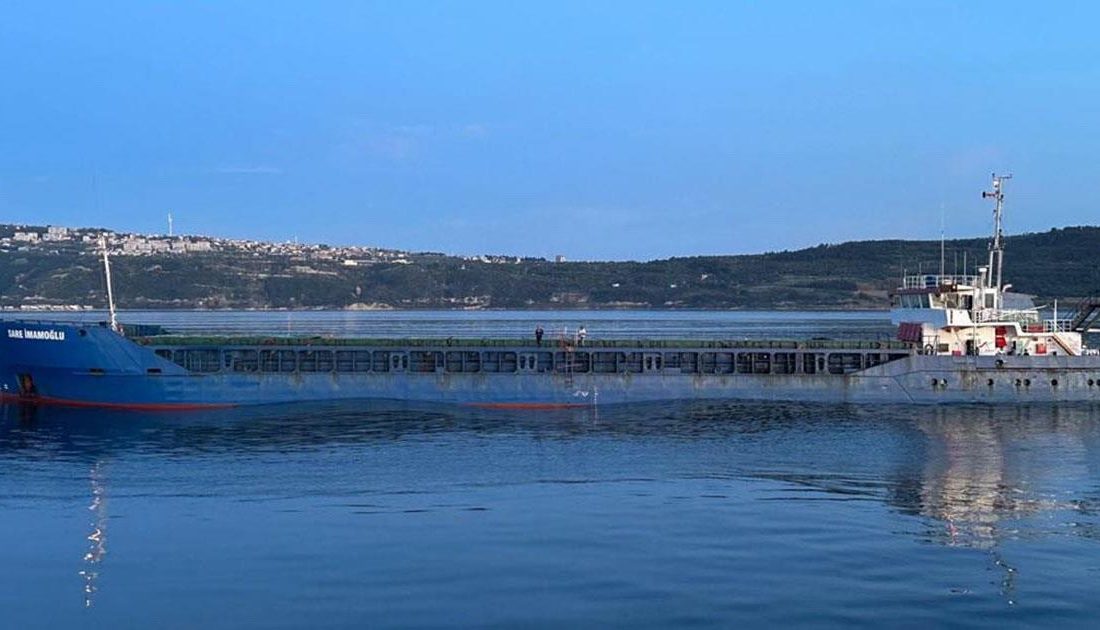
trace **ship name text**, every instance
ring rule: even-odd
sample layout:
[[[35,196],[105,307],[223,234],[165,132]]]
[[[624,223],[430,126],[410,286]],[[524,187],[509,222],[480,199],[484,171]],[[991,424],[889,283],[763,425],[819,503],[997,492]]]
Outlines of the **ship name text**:
[[[18,339],[56,341],[65,341],[65,331],[57,330],[48,329],[44,330],[28,329],[22,329],[8,328],[8,338]]]

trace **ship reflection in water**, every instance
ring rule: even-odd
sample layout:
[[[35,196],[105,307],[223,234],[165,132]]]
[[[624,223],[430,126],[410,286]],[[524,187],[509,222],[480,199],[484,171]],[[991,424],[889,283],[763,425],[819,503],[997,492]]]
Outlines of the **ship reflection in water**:
[[[1095,529],[1078,527],[1075,515],[1084,512],[1095,499],[1074,493],[1064,483],[1076,479],[1089,479],[1089,470],[1081,470],[1096,457],[1085,452],[1096,435],[1092,412],[1088,409],[1007,407],[968,410],[965,414],[940,409],[915,423],[927,439],[927,451],[917,509],[921,515],[943,524],[943,529],[930,529],[927,539],[953,546],[969,547],[989,551],[991,564],[1000,572],[1000,591],[1010,605],[1015,603],[1016,587],[1021,566],[1009,562],[1001,548],[1006,541],[1014,541],[1022,536],[1072,534],[1095,539]],[[1036,525],[1046,513],[1068,515],[1061,519],[1051,519],[1055,529]]]
[[[722,622],[744,614],[782,625],[812,618],[885,624],[902,617],[943,623],[955,612],[980,610],[1001,623],[997,606],[1037,611],[1068,606],[1084,619],[1100,612],[1085,579],[1056,584],[1060,575],[1095,576],[1100,478],[1100,433],[1096,406],[891,407],[726,403],[678,404],[527,413],[409,404],[332,403],[165,415],[4,406],[0,415],[0,502],[9,532],[29,545],[15,548],[12,566],[29,566],[17,592],[0,588],[0,604],[24,622],[66,590],[103,623],[153,623],[174,592],[186,591],[196,610],[220,610],[226,624],[307,624],[284,606],[304,592],[327,593],[305,609],[353,625],[385,615],[396,625],[438,625],[457,606],[471,625],[510,625],[547,617],[564,622],[621,620],[613,598],[635,601],[656,589],[669,605],[650,611],[657,626],[684,620],[675,601],[702,619]],[[79,624],[82,617],[60,605],[51,618],[64,625]],[[183,612],[179,625],[198,624],[208,617]],[[83,560],[67,551],[80,536]],[[595,598],[595,575],[608,593]],[[112,531],[112,554],[107,558],[106,531]],[[895,594],[859,595],[896,587]]]
[[[928,452],[920,495],[920,513],[946,523],[943,542],[982,548],[993,547],[1000,538],[1015,536],[1014,522],[1020,518],[1031,517],[1045,510],[1077,510],[1082,508],[1082,501],[1061,496],[1055,490],[1059,478],[1080,473],[1066,468],[1067,462],[1031,456],[1036,451],[1051,448],[1063,454],[1082,450],[1086,447],[1082,432],[1089,427],[1087,415],[1059,409],[1044,409],[1038,422],[1030,409],[1009,408],[974,411],[969,418],[952,417],[940,411],[931,418],[918,421],[916,426],[928,437]]]
[[[91,494],[92,499],[88,509],[91,515],[91,530],[87,537],[88,548],[83,558],[84,566],[79,572],[84,581],[84,607],[91,607],[93,603],[93,596],[97,589],[96,581],[99,574],[99,566],[103,561],[106,551],[107,520],[106,485],[102,464],[98,462],[92,465],[90,472]]]

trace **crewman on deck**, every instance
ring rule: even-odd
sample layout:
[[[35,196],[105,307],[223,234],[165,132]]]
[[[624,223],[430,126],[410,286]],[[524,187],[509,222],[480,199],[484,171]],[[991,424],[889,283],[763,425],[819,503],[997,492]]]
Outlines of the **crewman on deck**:
[[[544,331],[541,325],[537,325],[535,331],[536,346],[541,346],[542,339],[544,334]]]

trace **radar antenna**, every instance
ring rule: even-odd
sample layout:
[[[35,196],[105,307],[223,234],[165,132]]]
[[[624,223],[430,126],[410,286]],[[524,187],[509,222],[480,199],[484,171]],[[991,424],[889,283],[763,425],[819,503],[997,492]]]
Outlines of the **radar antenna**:
[[[995,201],[994,216],[994,227],[993,236],[989,246],[989,267],[987,281],[987,286],[995,279],[996,298],[1000,309],[1003,299],[1001,295],[1002,283],[1004,239],[1003,234],[1003,207],[1005,182],[1012,178],[1011,174],[999,176],[993,172],[992,179],[993,191],[982,191],[982,198],[991,198]]]

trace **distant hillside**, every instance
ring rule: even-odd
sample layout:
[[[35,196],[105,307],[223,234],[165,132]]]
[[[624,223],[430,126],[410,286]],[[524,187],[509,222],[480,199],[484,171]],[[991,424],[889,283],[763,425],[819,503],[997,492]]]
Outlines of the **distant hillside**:
[[[939,242],[890,240],[853,242],[757,255],[689,257],[647,262],[551,262],[540,259],[464,258],[432,254],[387,253],[388,258],[350,261],[321,246],[291,250],[254,251],[216,243],[212,250],[113,256],[112,261],[117,302],[123,308],[790,308],[887,308],[887,292],[895,287],[902,270],[934,272],[939,268]],[[82,305],[101,306],[105,303],[102,273],[93,243],[12,243],[13,226],[0,226],[5,245],[0,248],[0,307]],[[1100,292],[1100,271],[1095,256],[1100,250],[1100,227],[1073,227],[1007,238],[1005,278],[1019,291],[1045,299],[1075,297]],[[962,264],[964,252],[971,269],[988,256],[986,238],[947,241],[947,272]]]

